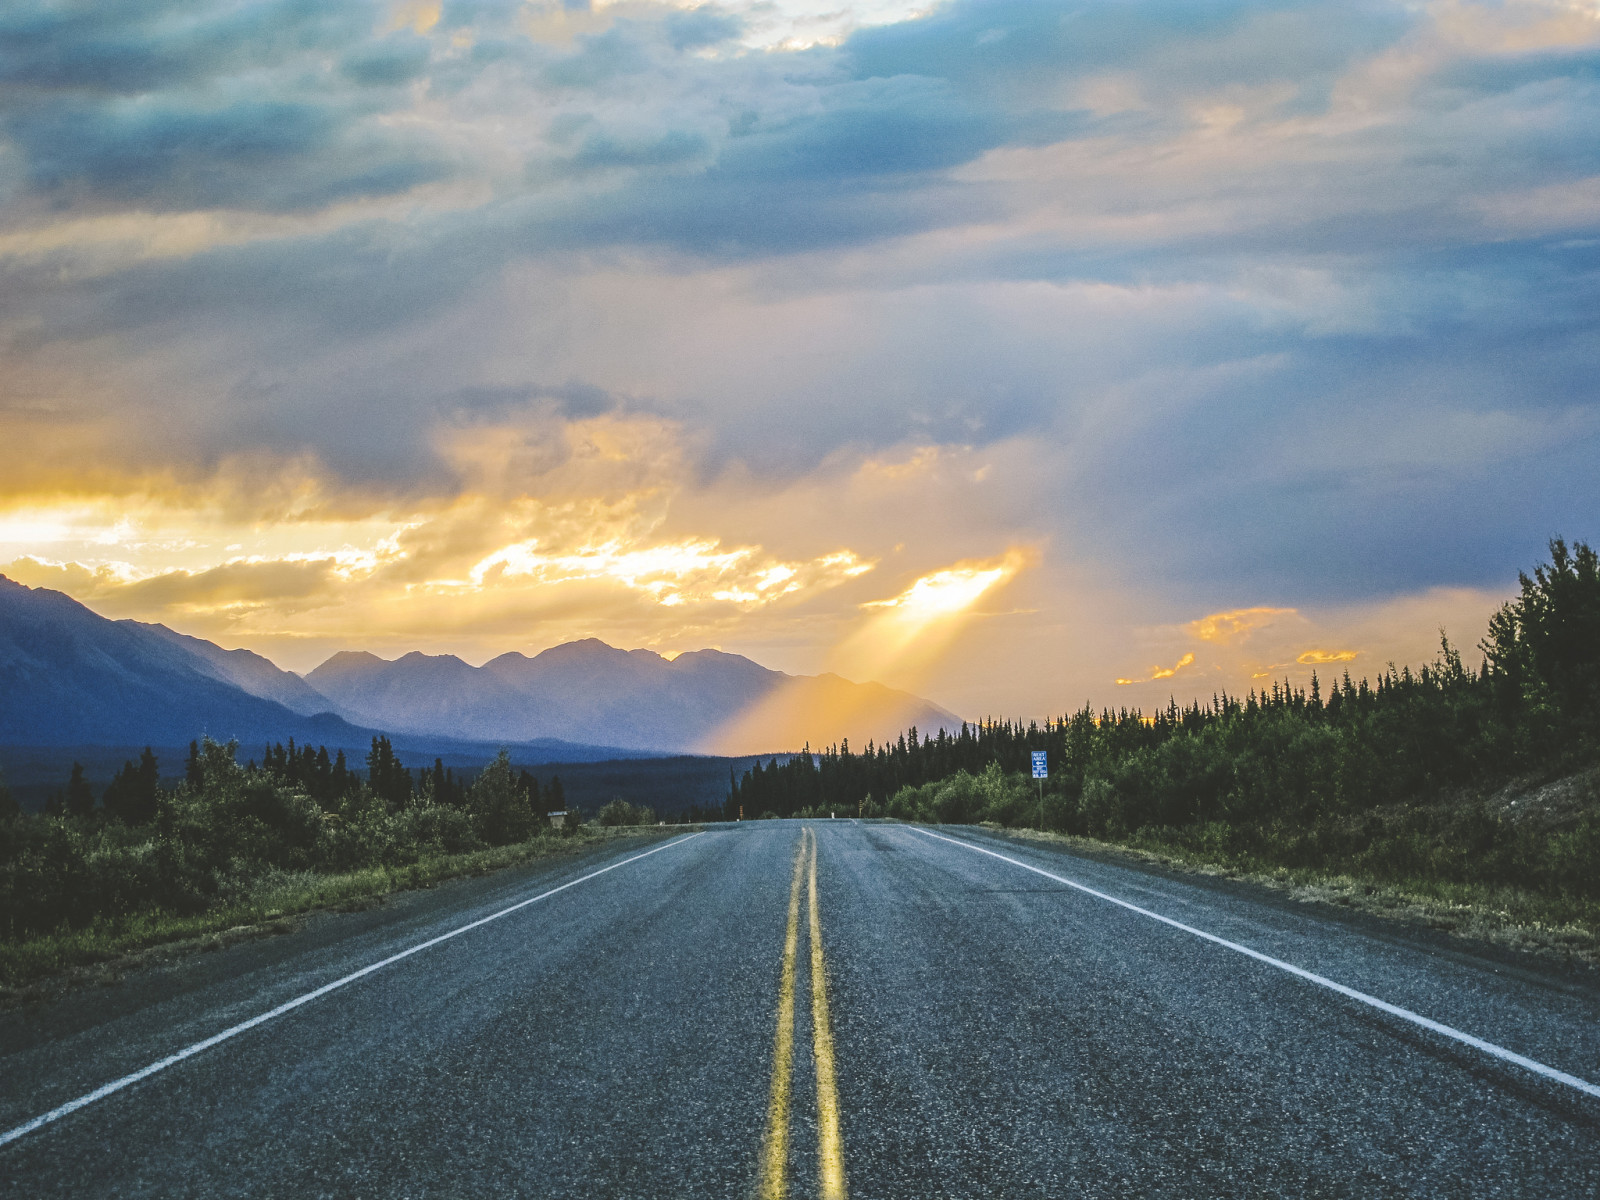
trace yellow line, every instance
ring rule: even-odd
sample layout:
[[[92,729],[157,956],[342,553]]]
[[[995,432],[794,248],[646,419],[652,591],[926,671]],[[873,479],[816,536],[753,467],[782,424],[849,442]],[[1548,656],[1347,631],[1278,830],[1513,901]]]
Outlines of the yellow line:
[[[817,886],[817,853],[815,833],[811,831],[812,845],[808,893],[814,1049],[817,1091],[819,1176],[821,1200],[845,1200],[847,1194],[840,1123],[840,1109],[837,1095],[834,1052],[829,1017],[825,964],[821,935]]]
[[[762,1151],[761,1170],[757,1190],[759,1200],[783,1200],[787,1190],[786,1174],[789,1124],[789,1105],[792,1070],[795,1000],[795,969],[798,938],[799,898],[806,837],[803,833],[795,856],[780,984],[778,1012],[767,1128]]]

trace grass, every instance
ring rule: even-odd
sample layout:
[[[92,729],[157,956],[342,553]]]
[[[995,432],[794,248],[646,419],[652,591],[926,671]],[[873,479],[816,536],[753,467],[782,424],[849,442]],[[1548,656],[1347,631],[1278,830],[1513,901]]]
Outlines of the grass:
[[[1315,868],[1287,868],[1238,854],[1212,853],[1162,837],[1158,831],[1142,830],[1127,842],[1108,842],[1089,838],[985,823],[985,827],[1015,839],[1048,842],[1099,855],[1154,864],[1178,871],[1251,882],[1281,891],[1301,902],[1331,904],[1445,932],[1459,938],[1532,953],[1554,959],[1600,967],[1600,904],[1583,898],[1549,894],[1502,885],[1463,883],[1418,878],[1382,880]]]
[[[259,878],[243,894],[203,913],[182,916],[153,910],[99,921],[89,927],[0,943],[0,1005],[17,1003],[72,986],[115,983],[128,969],[194,952],[214,951],[241,940],[292,932],[307,914],[320,911],[350,911],[371,906],[392,893],[426,887],[453,878],[482,875],[539,859],[575,853],[609,840],[660,836],[684,832],[685,826],[628,828],[585,828],[577,838],[543,834],[523,843],[454,854],[433,855],[400,867],[375,866],[339,873],[273,871]]]

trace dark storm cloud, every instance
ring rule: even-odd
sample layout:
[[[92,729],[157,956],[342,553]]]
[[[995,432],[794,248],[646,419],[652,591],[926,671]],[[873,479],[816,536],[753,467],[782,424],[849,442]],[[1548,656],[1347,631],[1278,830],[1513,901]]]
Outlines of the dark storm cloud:
[[[268,212],[321,207],[347,197],[392,194],[447,175],[449,168],[435,156],[400,149],[386,136],[352,135],[338,112],[324,105],[277,101],[240,101],[215,110],[118,102],[102,106],[59,105],[20,114],[7,122],[7,131],[26,159],[29,184],[56,204],[123,204],[148,209],[249,208]]]
[[[0,13],[0,87],[10,94],[63,92],[142,94],[200,84],[213,79],[281,64],[311,51],[322,51],[351,43],[371,30],[373,12],[368,6],[330,0],[293,0],[248,4],[196,4],[188,0],[80,0],[76,3],[35,3],[17,0]]]
[[[58,209],[131,207],[147,211],[238,208],[272,212],[319,208],[350,197],[381,196],[442,178],[452,171],[441,148],[393,133],[379,123],[384,111],[361,92],[415,78],[426,66],[427,44],[405,36],[372,37],[373,9],[363,5],[292,0],[247,5],[133,4],[21,7],[0,18],[0,132],[20,157],[22,187]],[[347,49],[340,71],[332,71],[330,55]]]

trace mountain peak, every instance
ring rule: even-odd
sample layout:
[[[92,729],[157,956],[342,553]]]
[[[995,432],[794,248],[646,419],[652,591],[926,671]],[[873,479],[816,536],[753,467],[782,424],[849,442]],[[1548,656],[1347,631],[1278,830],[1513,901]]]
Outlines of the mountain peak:
[[[0,581],[0,743],[14,745],[182,744],[202,732],[254,741],[320,730],[324,738],[339,737],[358,745],[357,730],[328,713],[329,706],[300,680],[247,651],[225,651],[211,643],[181,635],[162,626],[108,620],[60,591]]]
[[[389,661],[367,651],[341,651],[335,653],[313,670],[312,674],[327,668],[347,669],[364,667],[369,668],[385,664]]]
[[[900,729],[957,725],[955,717],[924,700],[874,684],[858,685],[833,676],[789,676],[739,655],[704,648],[667,660],[652,649],[623,650],[592,637],[548,648],[533,658],[512,651],[476,668],[454,655],[411,652],[391,661],[361,649],[336,652],[302,680],[246,649],[228,650],[159,625],[107,620],[60,592],[27,587],[0,576],[0,743],[31,744],[167,741],[178,745],[205,729],[255,740],[307,733],[312,724],[352,746],[369,730],[470,742],[532,743],[542,739],[651,752],[716,753],[793,749],[806,740],[819,747],[839,738],[891,737]]]
[[[423,664],[447,664],[467,666],[464,660],[453,654],[432,655],[419,651],[411,651],[394,661],[400,663]]]
[[[619,659],[629,654],[597,638],[590,637],[565,643],[543,650],[529,661],[546,663],[591,660]]]

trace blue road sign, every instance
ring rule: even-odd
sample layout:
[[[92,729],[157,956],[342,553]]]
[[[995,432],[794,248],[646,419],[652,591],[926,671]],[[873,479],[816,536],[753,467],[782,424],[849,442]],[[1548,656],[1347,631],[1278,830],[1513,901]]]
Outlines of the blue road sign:
[[[1032,763],[1032,776],[1037,779],[1043,779],[1048,777],[1047,756],[1047,751],[1035,751],[1031,753]]]

